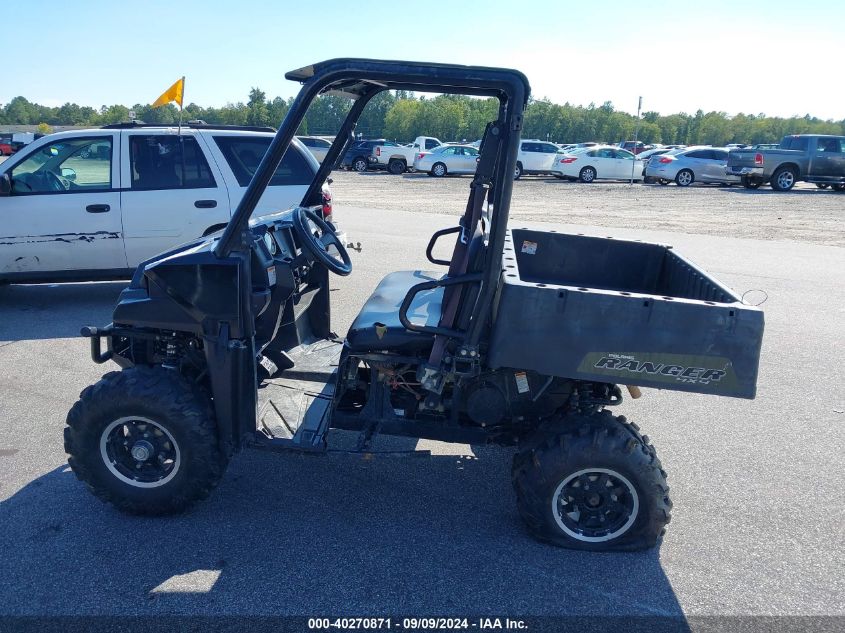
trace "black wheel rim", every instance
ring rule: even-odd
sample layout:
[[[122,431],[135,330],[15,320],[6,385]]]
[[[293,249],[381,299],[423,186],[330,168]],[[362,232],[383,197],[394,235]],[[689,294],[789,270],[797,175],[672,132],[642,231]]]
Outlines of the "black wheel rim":
[[[142,488],[152,488],[164,485],[170,481],[178,472],[181,462],[181,457],[178,445],[169,431],[163,426],[147,418],[141,417],[125,417],[114,421],[106,427],[101,436],[100,443],[101,456],[108,470],[118,479],[132,486]]]
[[[585,542],[605,542],[619,537],[629,530],[636,519],[639,509],[639,500],[636,490],[629,480],[619,473],[609,469],[592,468],[578,471],[566,477],[558,486],[552,498],[552,509],[556,523],[566,533],[577,540]]]

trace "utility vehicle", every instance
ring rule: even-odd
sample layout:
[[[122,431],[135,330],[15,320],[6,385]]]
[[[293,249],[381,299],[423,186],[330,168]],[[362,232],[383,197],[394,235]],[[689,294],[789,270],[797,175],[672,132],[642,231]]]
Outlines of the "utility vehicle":
[[[655,450],[636,425],[609,410],[623,400],[623,385],[644,386],[749,398],[754,397],[763,315],[667,246],[582,236],[507,225],[529,81],[512,69],[337,58],[286,74],[303,85],[224,232],[167,252],[140,265],[119,300],[110,326],[84,328],[95,362],[115,361],[121,368],[84,390],[68,415],[64,442],[73,471],[99,497],[127,512],[145,514],[177,513],[211,492],[234,453],[248,446],[280,451],[327,452],[327,434],[334,428],[358,433],[356,450],[367,453],[378,433],[469,443],[516,446],[512,476],[519,512],[533,535],[555,544],[590,550],[628,550],[655,546],[670,518],[669,488]],[[354,101],[336,139],[302,199],[310,202],[353,137],[355,124],[368,100],[383,90],[457,93],[498,98],[498,117],[487,124],[467,205],[458,225],[433,233],[426,255],[438,272],[404,271],[387,274],[363,306],[343,340],[331,331],[328,274],[348,275],[353,268],[348,253],[316,207],[301,206],[253,221],[249,218],[315,96],[326,93],[346,95]],[[455,245],[449,261],[434,256],[435,241],[452,236]]]

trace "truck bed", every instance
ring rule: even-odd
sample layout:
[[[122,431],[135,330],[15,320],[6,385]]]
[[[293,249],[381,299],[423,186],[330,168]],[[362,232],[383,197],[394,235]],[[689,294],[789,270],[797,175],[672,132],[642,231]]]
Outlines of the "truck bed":
[[[754,398],[764,322],[762,310],[744,304],[733,292],[666,245],[520,229],[508,232],[503,259],[503,285],[499,295],[489,358],[492,366],[531,369],[549,375],[747,398]]]

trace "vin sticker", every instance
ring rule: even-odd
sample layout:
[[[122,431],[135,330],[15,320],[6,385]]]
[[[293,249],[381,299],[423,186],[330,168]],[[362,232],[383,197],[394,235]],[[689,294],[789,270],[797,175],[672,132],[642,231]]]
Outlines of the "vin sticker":
[[[529,392],[530,390],[529,383],[525,372],[518,372],[514,374],[516,383],[517,389],[520,394]]]
[[[527,254],[532,255],[536,254],[537,248],[537,242],[525,240],[522,244],[521,252]]]

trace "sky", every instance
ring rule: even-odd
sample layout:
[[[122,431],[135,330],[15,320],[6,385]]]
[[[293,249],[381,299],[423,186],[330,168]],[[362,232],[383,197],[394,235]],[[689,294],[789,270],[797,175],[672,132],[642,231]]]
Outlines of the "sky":
[[[513,67],[528,75],[534,98],[578,105],[611,101],[618,110],[636,113],[638,96],[643,96],[643,111],[669,113],[706,111],[787,116],[808,114],[824,119],[845,120],[845,83],[841,80],[845,53],[845,0],[767,0],[685,2],[485,0],[393,3],[384,1],[287,0],[143,0],[133,3],[110,0],[0,0],[0,21],[6,34],[17,33],[0,51],[0,104],[20,95],[49,107],[71,102],[98,108],[102,105],[150,103],[175,80],[186,75],[185,100],[207,107],[247,100],[250,88],[259,87],[270,97],[295,95],[299,85],[284,80],[284,72],[332,57],[365,57]]]

